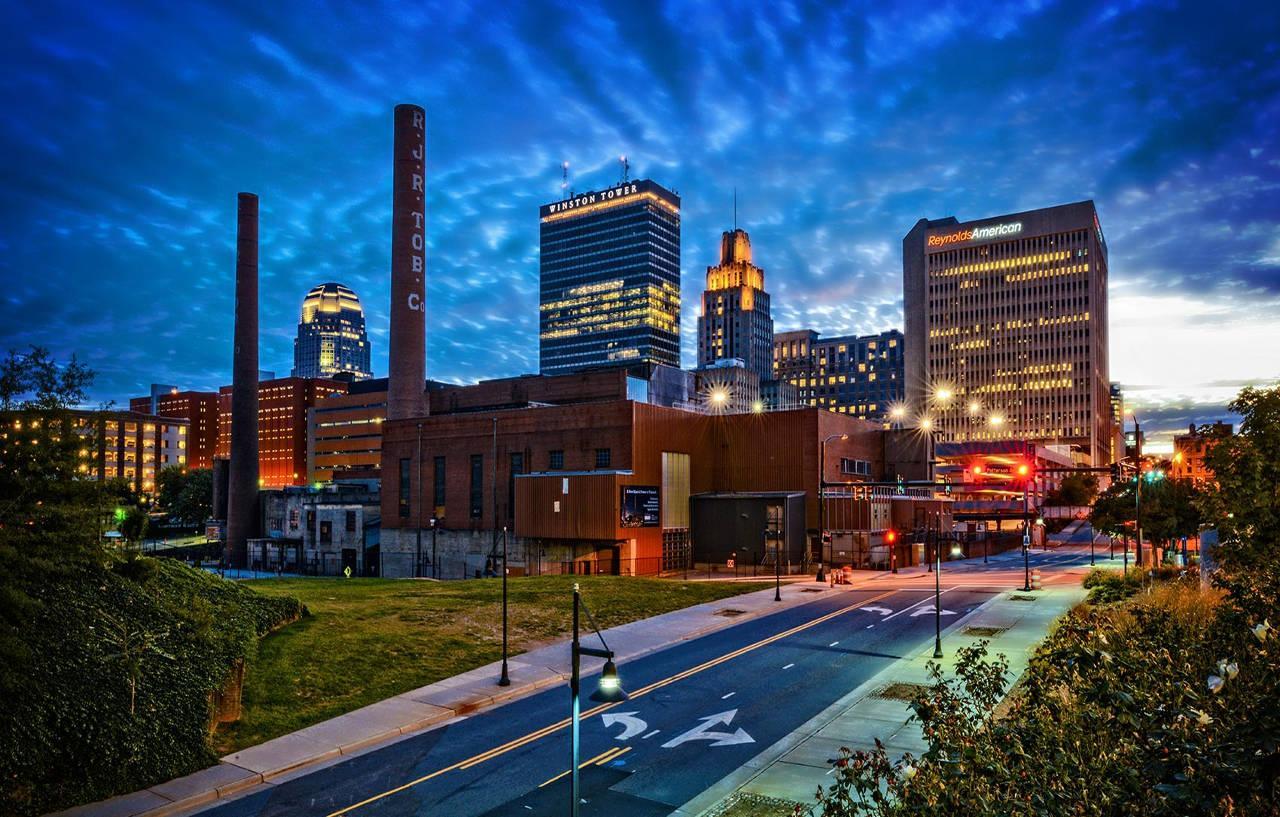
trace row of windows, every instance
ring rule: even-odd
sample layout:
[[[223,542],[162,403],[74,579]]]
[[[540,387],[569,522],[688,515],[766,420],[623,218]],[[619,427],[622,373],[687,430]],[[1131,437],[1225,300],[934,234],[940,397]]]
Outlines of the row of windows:
[[[484,455],[474,453],[470,457],[469,514],[471,518],[479,518],[483,515],[484,493]],[[398,513],[401,518],[411,517],[412,497],[411,458],[400,458],[399,463],[399,476]],[[442,513],[446,505],[447,487],[447,464],[445,456],[434,456],[433,461],[433,505],[437,513]],[[514,479],[525,472],[524,452],[511,452],[510,459],[507,511],[509,517],[514,514],[515,494]],[[558,449],[547,451],[548,470],[564,470],[564,450]],[[594,461],[596,469],[609,469],[611,465],[611,448],[596,448]]]

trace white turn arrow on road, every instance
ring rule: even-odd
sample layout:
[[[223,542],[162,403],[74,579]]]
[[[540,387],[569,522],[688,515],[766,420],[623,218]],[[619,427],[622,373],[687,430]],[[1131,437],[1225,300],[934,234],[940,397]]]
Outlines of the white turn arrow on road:
[[[866,611],[879,613],[883,616],[887,616],[893,613],[893,610],[884,607],[874,606],[865,606],[857,609]]]
[[[935,606],[929,606],[924,608],[918,609],[911,614],[912,618],[924,615],[931,615],[935,613]],[[950,610],[942,609],[939,614],[942,616],[956,615],[956,613]]]
[[[711,727],[717,725],[729,726],[736,714],[737,708],[701,718],[701,723],[693,728],[663,744],[661,748],[673,748],[687,742],[701,740],[712,741],[711,746],[715,747],[749,743],[755,743],[754,739],[742,728],[738,728],[735,732],[713,731]]]
[[[618,741],[625,741],[646,731],[648,723],[635,716],[639,713],[634,712],[606,713],[601,716],[601,721],[606,729],[620,723],[624,725],[624,730],[614,738]]]

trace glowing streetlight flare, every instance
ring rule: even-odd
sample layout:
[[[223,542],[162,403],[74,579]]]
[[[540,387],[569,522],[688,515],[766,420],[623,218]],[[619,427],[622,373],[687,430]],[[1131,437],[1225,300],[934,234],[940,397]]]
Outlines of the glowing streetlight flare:
[[[930,418],[926,417],[921,419],[920,423],[920,427],[925,430],[931,429],[933,424]]]
[[[989,420],[989,424],[994,427],[997,427],[1003,425],[1005,419],[1000,415],[992,415]]]
[[[953,395],[952,389],[945,387],[939,387],[936,392],[936,396],[938,400],[944,402],[949,401]]]

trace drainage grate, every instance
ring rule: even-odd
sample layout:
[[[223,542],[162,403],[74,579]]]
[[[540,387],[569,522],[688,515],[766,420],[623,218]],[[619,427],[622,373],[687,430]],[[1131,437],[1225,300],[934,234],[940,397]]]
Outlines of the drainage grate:
[[[928,691],[929,687],[919,684],[904,682],[895,682],[884,687],[875,693],[876,697],[910,702],[915,700],[920,694]]]
[[[736,617],[745,614],[746,611],[732,608],[726,608],[716,612],[715,615],[727,617]]]
[[[1010,595],[1010,600],[1019,601],[1035,601],[1038,597],[1027,595],[1015,595]]]
[[[1000,627],[974,626],[968,626],[963,630],[963,634],[971,636],[986,637],[992,637],[1006,630],[1008,628]]]

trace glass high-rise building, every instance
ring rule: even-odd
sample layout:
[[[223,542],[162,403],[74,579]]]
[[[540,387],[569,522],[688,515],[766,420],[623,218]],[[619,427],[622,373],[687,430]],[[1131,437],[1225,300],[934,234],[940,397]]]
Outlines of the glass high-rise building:
[[[362,306],[356,293],[340,283],[325,283],[312,288],[302,302],[300,321],[295,342],[293,376],[307,378],[332,378],[346,375],[355,381],[371,378],[370,349]]]
[[[650,180],[629,181],[605,190],[578,194],[540,207],[540,373],[559,374],[601,367],[654,363],[677,367],[680,363],[680,197]]]
[[[1109,376],[1107,303],[1108,249],[1093,201],[1074,203],[961,223],[953,217],[936,220],[921,219],[903,239],[907,408],[922,422],[927,419],[942,441],[1024,440],[1071,446],[1078,460],[1104,466],[1112,458],[1113,419]]]

